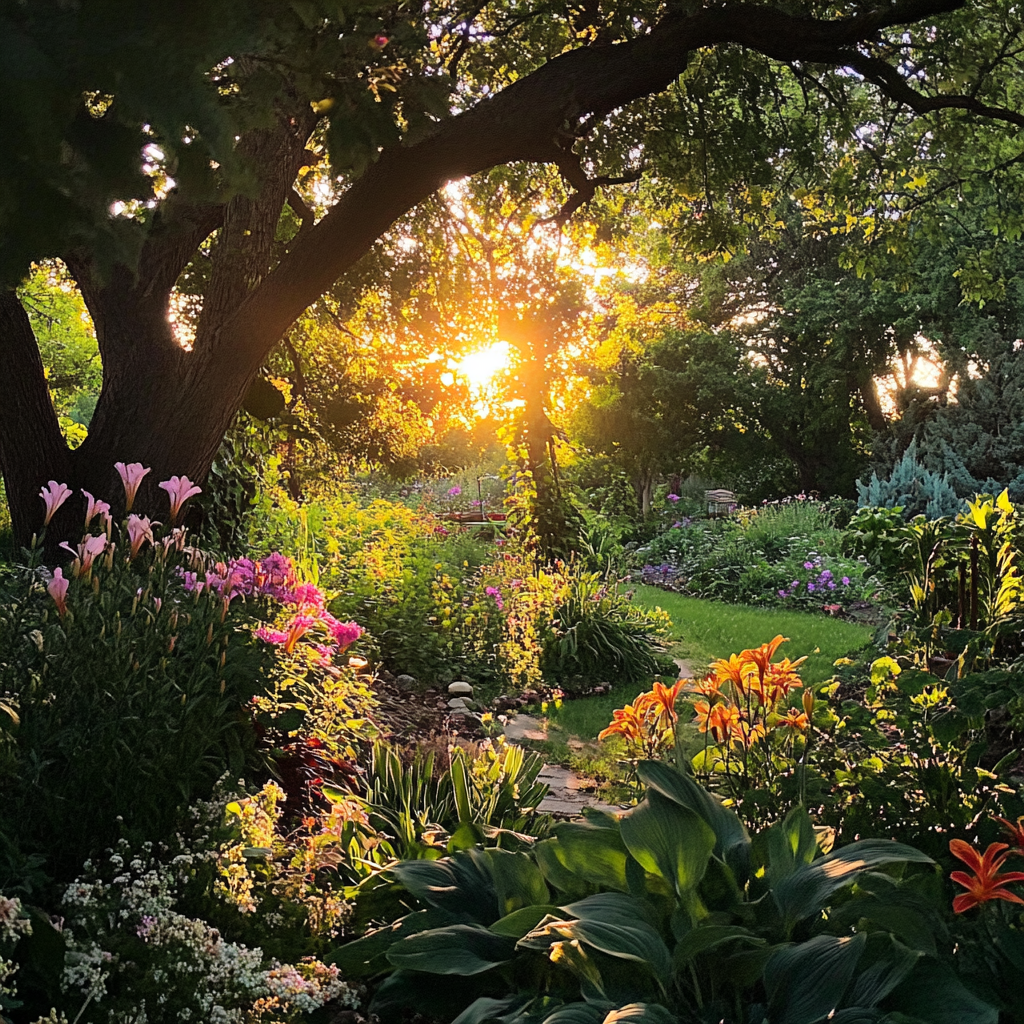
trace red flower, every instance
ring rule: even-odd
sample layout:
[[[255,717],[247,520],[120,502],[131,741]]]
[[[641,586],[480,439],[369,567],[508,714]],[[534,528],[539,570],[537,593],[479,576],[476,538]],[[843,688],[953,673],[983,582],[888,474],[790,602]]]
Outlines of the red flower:
[[[1024,816],[1018,817],[1016,824],[1012,823],[1006,819],[998,816],[993,816],[995,820],[1001,823],[1009,836],[1011,845],[1015,847],[1015,852],[1024,855]]]
[[[949,878],[969,891],[954,898],[953,908],[956,913],[962,913],[975,906],[995,899],[1024,904],[1024,899],[1004,887],[1011,882],[1024,881],[1024,872],[1007,872],[1000,875],[999,870],[1009,855],[1002,852],[1009,848],[1005,843],[991,843],[984,854],[960,839],[952,839],[949,845],[951,853],[966,864],[975,873],[971,875],[961,871],[953,871]]]

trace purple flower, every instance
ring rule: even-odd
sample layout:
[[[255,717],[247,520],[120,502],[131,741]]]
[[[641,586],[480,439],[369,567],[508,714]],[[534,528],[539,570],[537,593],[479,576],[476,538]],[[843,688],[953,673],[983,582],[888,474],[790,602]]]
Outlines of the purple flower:
[[[827,585],[828,585],[828,589],[833,590],[834,590],[836,586],[835,582],[830,580]]]
[[[841,581],[844,586],[849,586],[851,582],[850,578],[847,576],[843,576]]]
[[[809,561],[804,562],[804,567],[806,570],[810,570],[814,568],[813,562]]]
[[[489,586],[485,590],[486,594],[494,599],[496,605],[498,610],[502,611],[504,607],[503,599],[500,591],[497,587]]]
[[[461,488],[457,484],[449,489],[447,493],[449,497],[457,497],[462,493]]]
[[[779,598],[783,598],[787,597],[787,591],[783,589],[781,589],[777,591]]]
[[[335,621],[329,625],[329,629],[332,639],[337,643],[340,650],[343,651],[359,638],[364,631],[362,627],[354,622],[341,622]]]
[[[812,593],[816,589],[814,584],[808,581],[807,586],[807,590]]]
[[[681,500],[680,496],[676,494],[672,493],[667,495],[667,500],[671,502],[675,503]]]
[[[799,587],[799,582],[798,580],[794,580],[791,584],[791,588],[795,589]]]

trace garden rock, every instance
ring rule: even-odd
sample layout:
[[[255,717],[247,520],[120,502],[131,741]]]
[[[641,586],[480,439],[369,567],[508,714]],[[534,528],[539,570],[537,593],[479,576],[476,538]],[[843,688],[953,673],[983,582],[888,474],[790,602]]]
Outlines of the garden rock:
[[[473,694],[473,687],[468,682],[462,681],[453,681],[448,688],[448,692],[453,696],[463,696],[468,697]]]
[[[447,702],[448,707],[454,710],[468,710],[467,701],[461,697],[454,697]]]
[[[395,679],[395,685],[402,690],[413,690],[417,688],[418,682],[415,677],[408,674],[400,674]]]

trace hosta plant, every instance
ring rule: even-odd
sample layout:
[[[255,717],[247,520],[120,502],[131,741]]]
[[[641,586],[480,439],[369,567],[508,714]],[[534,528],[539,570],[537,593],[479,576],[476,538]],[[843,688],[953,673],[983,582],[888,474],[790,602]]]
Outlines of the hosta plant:
[[[922,853],[896,842],[867,840],[824,854],[803,809],[752,838],[738,817],[692,779],[659,762],[645,761],[637,767],[648,791],[638,807],[621,819],[593,812],[585,822],[561,824],[528,852],[471,849],[436,861],[405,861],[391,869],[398,886],[370,888],[367,896],[383,914],[388,894],[407,914],[327,956],[348,976],[377,984],[370,1009],[386,1022],[411,1009],[456,1024],[611,1024],[616,1021],[801,1024],[899,1021],[996,1023],[996,1011],[970,993],[940,956],[944,929],[934,910],[939,882],[934,870],[907,871],[907,866],[931,863]]]

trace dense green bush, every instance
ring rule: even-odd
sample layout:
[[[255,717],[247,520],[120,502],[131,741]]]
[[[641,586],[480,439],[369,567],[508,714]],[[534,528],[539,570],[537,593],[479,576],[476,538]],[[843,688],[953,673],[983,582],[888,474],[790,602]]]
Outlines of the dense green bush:
[[[938,1024],[955,1019],[994,1024],[998,1014],[959,982],[940,914],[942,893],[934,872],[907,872],[906,864],[929,864],[929,857],[897,842],[866,840],[823,854],[806,812],[799,809],[778,825],[751,838],[737,816],[685,776],[658,762],[642,762],[638,770],[648,790],[637,808],[623,819],[591,812],[586,822],[557,825],[552,836],[525,852],[471,850],[437,861],[403,861],[390,871],[402,888],[389,894],[399,915],[413,900],[411,913],[326,957],[351,978],[377,980],[370,1009],[387,1022],[410,1010],[461,1023],[551,1024],[571,1020],[592,1024],[627,1019],[661,1023],[720,1020],[735,1024],[768,1020],[810,1024],[826,1019],[868,1021],[907,1019]],[[366,893],[379,909],[385,897],[378,884]]]

